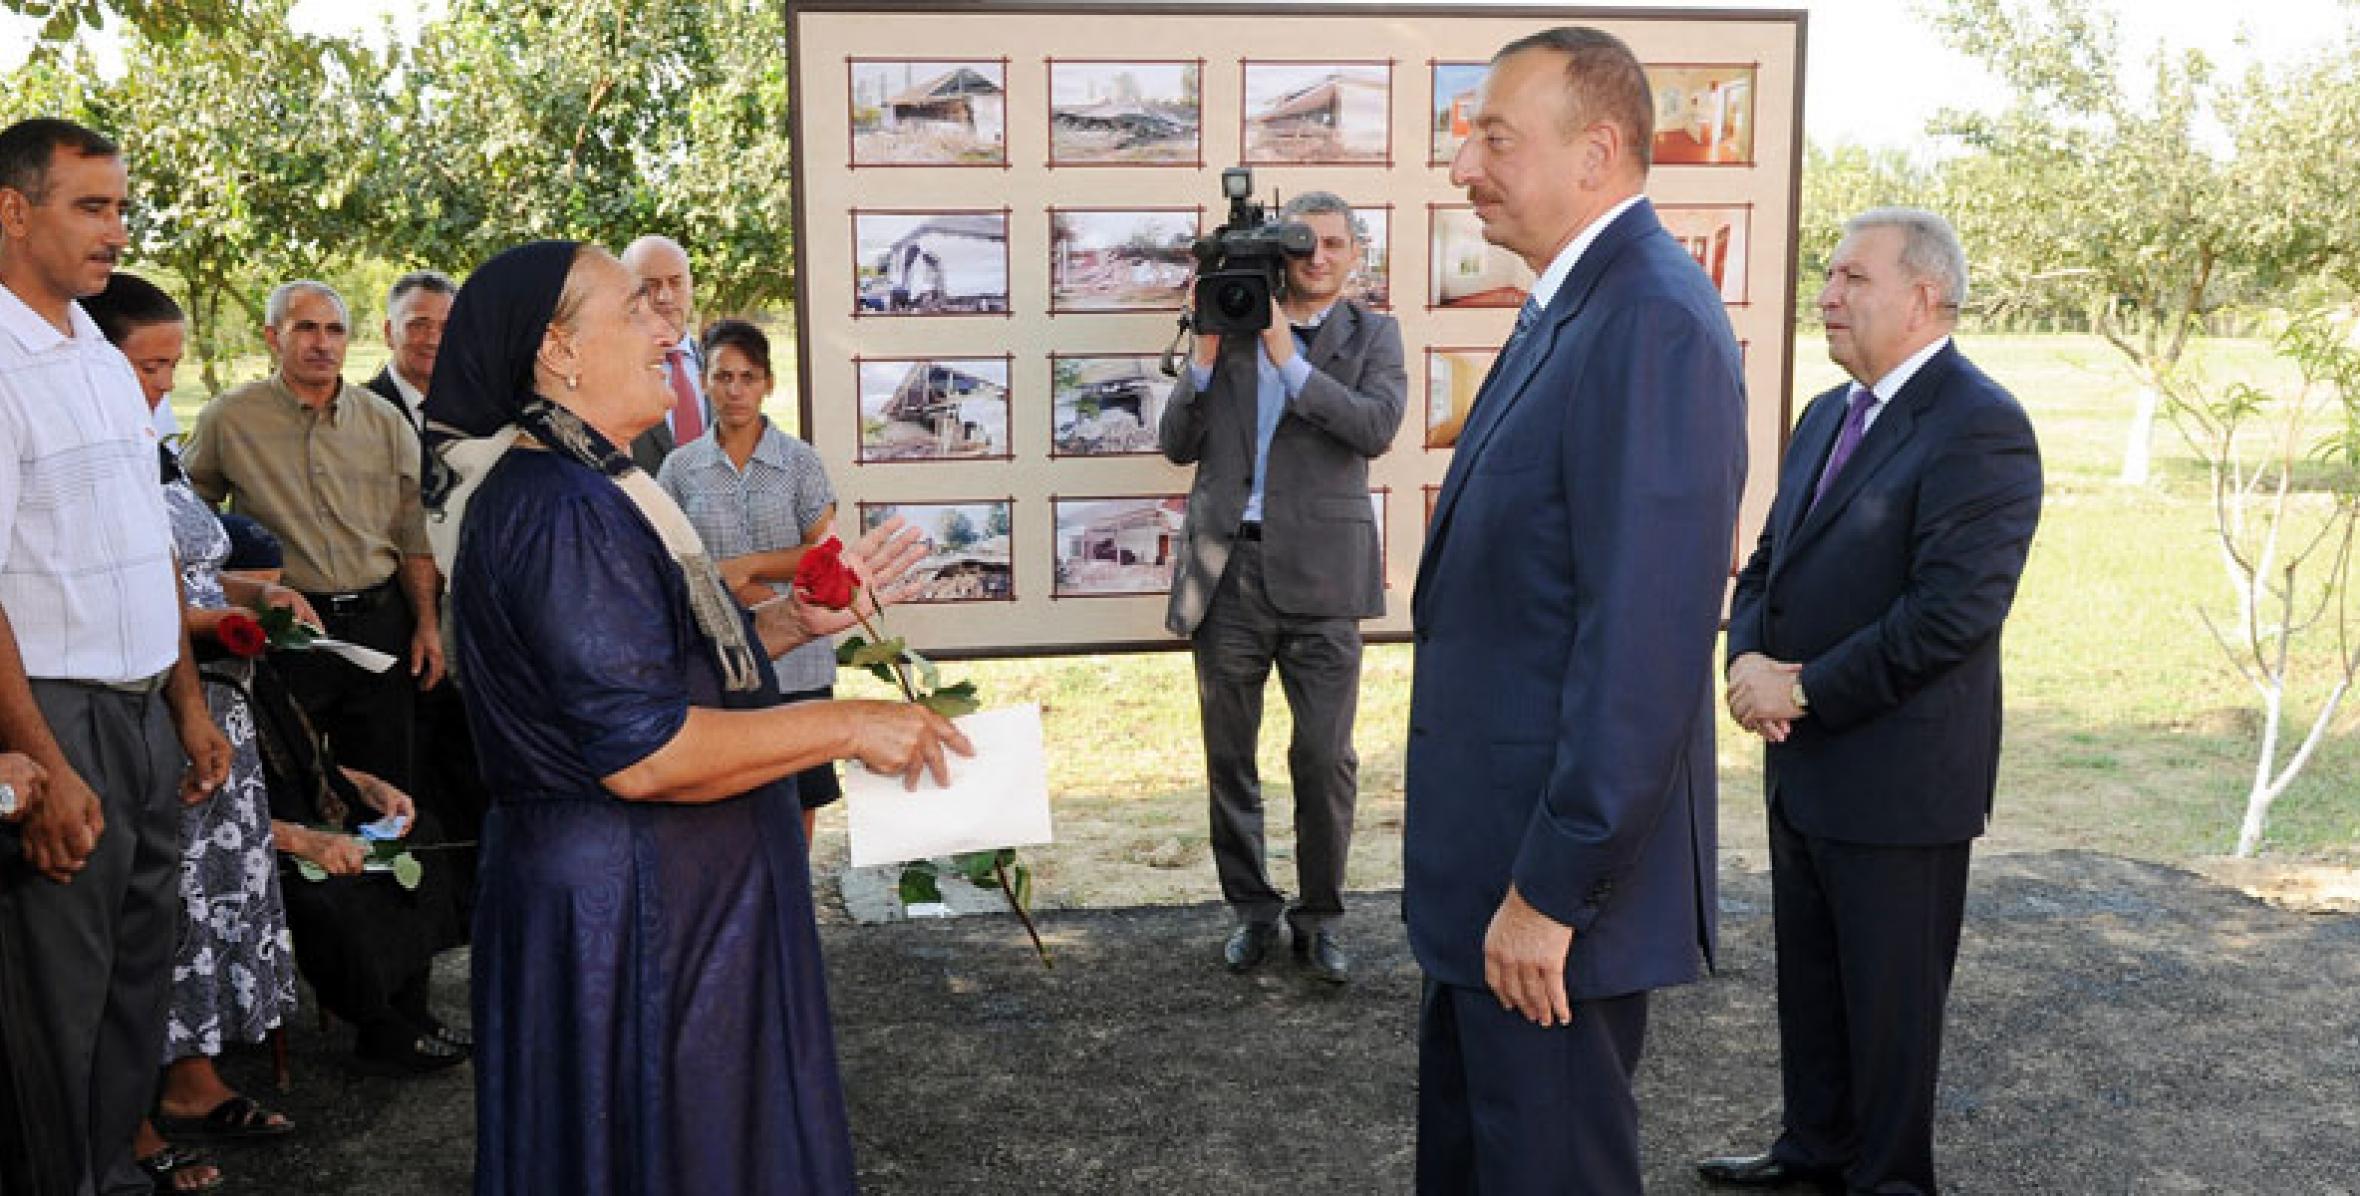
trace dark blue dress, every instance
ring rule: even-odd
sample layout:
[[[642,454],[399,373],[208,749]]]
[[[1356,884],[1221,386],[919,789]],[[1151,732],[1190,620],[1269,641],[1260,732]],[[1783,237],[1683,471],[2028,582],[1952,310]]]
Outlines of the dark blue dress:
[[[511,451],[472,498],[452,592],[459,656],[481,767],[495,803],[484,825],[473,959],[479,1196],[841,1193],[854,1190],[851,1148],[838,1075],[793,784],[770,784],[733,799],[698,806],[624,801],[605,791],[598,779],[649,756],[679,731],[691,706],[770,705],[775,688],[725,697],[711,645],[696,627],[682,578],[657,536],[620,489],[591,469],[548,452]]]

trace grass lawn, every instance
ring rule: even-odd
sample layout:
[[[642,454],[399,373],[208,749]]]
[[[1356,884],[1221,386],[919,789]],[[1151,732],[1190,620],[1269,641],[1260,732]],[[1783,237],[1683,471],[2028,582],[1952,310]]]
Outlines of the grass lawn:
[[[2231,848],[2258,747],[2259,706],[2197,621],[2199,608],[2225,613],[2229,591],[2212,542],[2205,480],[2169,425],[2157,425],[2154,485],[2132,489],[2114,483],[2132,408],[2132,388],[2115,352],[2092,337],[1965,337],[1961,347],[2027,404],[2041,436],[2049,487],[2044,519],[2007,637],[2009,735],[1990,845],[1998,849],[2077,847],[2172,863],[2199,862]],[[1038,701],[1048,708],[1059,845],[1033,853],[1043,902],[1050,905],[1215,900],[1192,675],[1185,652],[970,663],[950,667],[976,679],[991,703]],[[1350,883],[1366,889],[1399,884],[1402,751],[1411,668],[1406,646],[1374,646],[1367,651],[1358,734],[1363,789]],[[2274,810],[2264,851],[2281,861],[2360,865],[2360,702],[2348,703],[2319,753]],[[1723,844],[1744,864],[1761,866],[1760,757],[1753,741],[1723,724]],[[1287,713],[1273,683],[1262,755],[1275,853],[1287,850],[1291,812],[1284,762]],[[2217,380],[2281,378],[2265,344],[2231,340],[2200,346],[2202,368]],[[1840,377],[1812,335],[1798,347],[1797,403]],[[382,348],[356,346],[346,375],[365,379],[383,362]],[[822,858],[842,857],[842,814],[822,817]],[[2299,734],[2324,687],[2313,683],[2295,700],[2289,734]],[[782,377],[773,416],[793,429],[792,377]],[[198,388],[175,395],[185,428],[194,420]],[[237,362],[226,377],[255,377],[260,362]],[[848,673],[847,692],[882,694]]]
[[[2007,635],[2008,739],[1990,844],[1995,849],[2078,847],[2177,864],[2224,854],[2232,847],[2259,738],[2259,707],[2197,621],[2199,607],[2225,613],[2229,591],[2211,540],[2205,481],[2174,431],[2159,422],[2154,441],[2156,485],[2133,489],[2114,483],[2129,423],[2133,392],[2113,350],[2091,337],[1965,337],[1961,347],[2028,405],[2041,436],[2049,488],[2044,520]],[[1191,670],[1184,652],[1101,657],[960,663],[952,672],[975,677],[991,702],[1039,701],[1048,707],[1059,845],[1033,853],[1048,903],[1117,904],[1149,900],[1215,900]],[[1362,795],[1350,883],[1369,889],[1399,884],[1403,746],[1411,668],[1407,646],[1369,648],[1356,738],[1362,762]],[[2360,864],[2360,702],[2346,704],[2328,741],[2274,811],[2264,851],[2280,860]],[[1763,866],[1759,745],[1725,724],[1721,742],[1723,845],[1747,866]],[[1285,707],[1273,681],[1261,757],[1275,853],[1288,844],[1291,813],[1284,761]],[[2216,378],[2276,378],[2266,344],[2227,342],[2203,346],[2207,370]],[[1797,402],[1839,379],[1814,335],[1798,346]],[[840,850],[840,815],[823,816],[822,851]]]

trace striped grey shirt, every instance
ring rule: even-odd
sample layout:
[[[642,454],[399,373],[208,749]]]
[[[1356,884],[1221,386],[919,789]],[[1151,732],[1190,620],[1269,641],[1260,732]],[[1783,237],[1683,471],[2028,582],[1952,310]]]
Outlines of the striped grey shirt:
[[[719,445],[715,429],[678,448],[662,463],[657,480],[682,508],[714,560],[798,547],[836,500],[821,459],[811,445],[783,433],[765,417],[761,437],[742,474]],[[836,672],[833,639],[823,639],[794,648],[773,662],[782,693],[816,689],[833,684]],[[784,594],[790,586],[773,582],[773,588]]]

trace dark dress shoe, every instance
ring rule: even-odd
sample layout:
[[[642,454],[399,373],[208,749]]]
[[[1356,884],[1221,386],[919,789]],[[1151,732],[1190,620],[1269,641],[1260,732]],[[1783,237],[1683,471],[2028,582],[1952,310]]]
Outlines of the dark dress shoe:
[[[1253,969],[1262,963],[1280,932],[1276,923],[1258,923],[1248,922],[1239,924],[1231,933],[1224,944],[1223,956],[1226,967],[1231,971],[1240,973]]]
[[[1334,984],[1343,984],[1349,980],[1350,958],[1331,931],[1320,930],[1307,935],[1298,931],[1293,938],[1293,952],[1298,961],[1312,972],[1316,978]]]
[[[421,1027],[425,1034],[449,1046],[469,1051],[475,1045],[471,1029],[452,1026],[430,1016]]]
[[[471,1056],[471,1049],[449,1043],[431,1034],[419,1034],[405,1042],[388,1046],[381,1043],[365,1043],[355,1052],[366,1069],[387,1074],[425,1074],[443,1070],[467,1062]]]
[[[1726,1156],[1703,1159],[1697,1165],[1697,1173],[1708,1183],[1731,1186],[1769,1188],[1806,1184],[1825,1186],[1838,1178],[1835,1172],[1790,1163],[1770,1153],[1747,1156]]]

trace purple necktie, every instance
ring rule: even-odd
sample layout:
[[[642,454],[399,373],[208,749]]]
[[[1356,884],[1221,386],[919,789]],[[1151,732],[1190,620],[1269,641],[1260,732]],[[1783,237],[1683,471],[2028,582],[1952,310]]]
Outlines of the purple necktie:
[[[1813,495],[1812,506],[1822,499],[1863,438],[1868,413],[1873,409],[1877,400],[1873,391],[1855,384],[1852,389],[1844,422]]]

